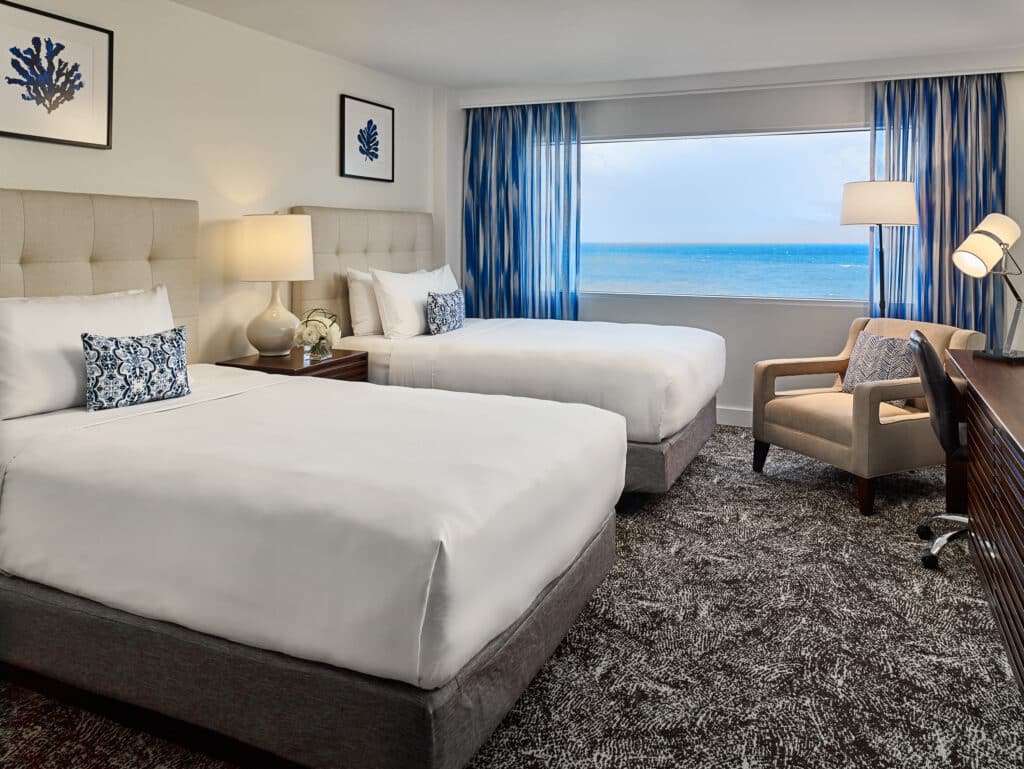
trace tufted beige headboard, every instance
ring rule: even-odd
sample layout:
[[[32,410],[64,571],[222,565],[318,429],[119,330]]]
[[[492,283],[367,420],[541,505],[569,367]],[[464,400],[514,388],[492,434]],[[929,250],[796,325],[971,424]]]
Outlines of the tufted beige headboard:
[[[188,327],[189,360],[194,360],[199,349],[199,270],[197,250],[198,208],[196,201],[20,190],[0,189],[0,297],[21,297],[95,294],[138,288],[146,289],[162,283],[167,286],[175,322]]]
[[[349,267],[365,271],[374,268],[397,272],[410,272],[420,269],[433,269],[444,265],[443,255],[433,255],[432,216],[427,213],[419,213],[306,206],[296,206],[291,209],[291,213],[311,215],[313,248],[315,259],[315,280],[292,283],[292,311],[300,317],[311,309],[323,308],[337,314],[344,334],[351,334],[346,272]]]

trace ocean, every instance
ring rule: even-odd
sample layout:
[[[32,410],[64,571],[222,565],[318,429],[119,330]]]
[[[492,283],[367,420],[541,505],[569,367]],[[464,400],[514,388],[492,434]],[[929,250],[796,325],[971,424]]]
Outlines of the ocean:
[[[868,291],[870,250],[867,244],[641,244],[588,242],[581,246],[581,290],[591,292],[671,294],[866,300]]]

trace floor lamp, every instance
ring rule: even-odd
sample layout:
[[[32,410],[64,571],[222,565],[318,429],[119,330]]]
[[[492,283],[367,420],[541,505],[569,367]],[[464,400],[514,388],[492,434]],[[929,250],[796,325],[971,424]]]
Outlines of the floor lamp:
[[[886,317],[884,248],[882,234],[882,226],[913,226],[919,223],[915,186],[913,182],[899,181],[861,181],[844,184],[840,225],[872,225],[877,227],[879,290],[879,309],[881,317]]]
[[[983,278],[990,274],[1002,276],[1016,302],[1011,323],[1007,331],[1002,352],[976,352],[975,356],[1015,364],[1024,364],[1024,353],[1013,351],[1013,343],[1021,313],[1022,299],[1009,276],[1022,274],[1021,268],[1009,250],[1021,236],[1021,228],[1013,219],[1002,214],[995,213],[986,216],[968,236],[952,255],[952,261],[959,270],[970,277]]]

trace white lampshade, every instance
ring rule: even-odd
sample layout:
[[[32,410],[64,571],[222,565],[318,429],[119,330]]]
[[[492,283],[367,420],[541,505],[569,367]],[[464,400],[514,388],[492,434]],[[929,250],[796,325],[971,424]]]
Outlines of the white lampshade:
[[[953,253],[952,259],[955,266],[970,277],[980,278],[984,277],[997,267],[1004,257],[1004,243],[1006,249],[1012,247],[1021,236],[1021,229],[1014,220],[1007,216],[998,213],[986,216],[982,221]]]
[[[919,221],[914,183],[903,181],[861,181],[844,184],[840,224],[847,225],[917,225]]]
[[[314,279],[314,267],[310,215],[248,215],[242,219],[242,250],[240,262],[240,279],[248,281],[305,281]]]

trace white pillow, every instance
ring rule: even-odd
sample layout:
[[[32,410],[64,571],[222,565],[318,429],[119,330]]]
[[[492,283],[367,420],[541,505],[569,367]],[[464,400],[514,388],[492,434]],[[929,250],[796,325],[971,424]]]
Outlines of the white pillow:
[[[427,330],[426,307],[429,292],[448,293],[458,290],[459,286],[450,267],[446,265],[433,271],[410,273],[396,273],[379,270],[372,270],[374,291],[376,296],[384,334],[389,339],[403,339],[425,334]]]
[[[0,299],[0,420],[82,406],[85,402],[86,376],[81,336],[85,332],[113,336],[147,335],[171,329],[174,325],[166,288],[162,285],[149,290],[138,290],[96,295]]]
[[[347,274],[349,297],[349,305],[352,329],[355,336],[378,335],[383,333],[381,318],[374,290],[373,277],[369,272],[364,272],[348,267]]]

